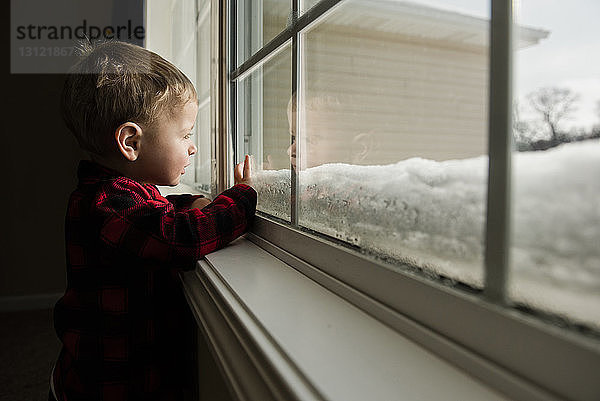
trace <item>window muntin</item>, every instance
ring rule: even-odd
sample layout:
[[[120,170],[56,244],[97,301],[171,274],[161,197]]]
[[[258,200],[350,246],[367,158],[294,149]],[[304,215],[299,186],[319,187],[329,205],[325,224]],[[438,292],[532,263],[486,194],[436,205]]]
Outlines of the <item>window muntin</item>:
[[[509,282],[509,295],[513,300],[530,308],[559,314],[573,321],[600,327],[600,184],[600,116],[595,108],[600,100],[600,78],[597,73],[600,50],[597,39],[600,35],[600,30],[595,21],[600,12],[598,3],[579,0],[565,8],[539,0],[522,0],[516,10],[519,25],[541,27],[544,36],[538,46],[523,46],[515,51],[514,76],[515,74],[513,123],[516,148],[512,157],[512,185],[513,189],[511,258]],[[531,40],[531,32],[518,28],[515,33],[523,44]]]

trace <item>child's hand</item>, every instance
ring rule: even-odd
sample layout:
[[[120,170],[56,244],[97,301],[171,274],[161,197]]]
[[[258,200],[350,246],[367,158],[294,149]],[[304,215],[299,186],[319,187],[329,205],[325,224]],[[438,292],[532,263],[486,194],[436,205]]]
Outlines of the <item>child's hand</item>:
[[[191,208],[196,208],[201,209],[211,203],[211,201],[209,198],[203,197],[202,198],[198,198],[193,201],[191,205]]]
[[[252,185],[251,178],[251,167],[250,158],[247,154],[243,163],[237,164],[234,170],[234,184],[241,184]]]

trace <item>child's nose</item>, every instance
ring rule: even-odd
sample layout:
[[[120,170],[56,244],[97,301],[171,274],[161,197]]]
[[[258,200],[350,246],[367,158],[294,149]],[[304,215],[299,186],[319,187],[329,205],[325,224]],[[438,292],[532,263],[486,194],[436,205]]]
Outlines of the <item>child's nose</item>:
[[[191,156],[197,153],[197,149],[196,145],[192,144],[188,151],[188,154]]]

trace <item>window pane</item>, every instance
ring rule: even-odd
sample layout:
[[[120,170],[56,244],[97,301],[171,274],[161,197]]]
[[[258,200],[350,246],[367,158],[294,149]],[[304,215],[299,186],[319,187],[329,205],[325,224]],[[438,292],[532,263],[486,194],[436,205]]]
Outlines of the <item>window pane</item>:
[[[210,84],[211,77],[210,73],[211,65],[211,24],[210,1],[199,1],[198,6],[199,20],[198,18],[197,73],[197,83],[196,87],[198,95],[199,107],[198,115],[196,125],[196,144],[198,149],[195,159],[195,181],[197,188],[210,194],[211,190],[212,165],[211,161],[212,157],[211,153],[211,117],[210,113],[211,109]]]
[[[236,43],[237,47],[237,65],[241,64],[254,54],[265,45],[286,28],[289,19],[291,15],[291,4],[290,0],[253,0],[251,1],[237,1],[236,17],[237,23],[236,25],[237,35]]]
[[[198,149],[196,156],[195,167],[195,184],[198,189],[207,193],[211,192],[212,165],[211,160],[211,138],[210,134],[211,130],[210,107],[210,102],[199,109],[196,126],[196,138],[197,142],[196,145]]]
[[[287,108],[291,92],[291,47],[289,43],[273,56],[247,76],[237,83],[237,94],[238,98],[237,109],[237,158],[240,162],[245,154],[253,155],[255,172],[254,183],[258,193],[258,202],[257,209],[288,221],[290,220],[290,162],[288,154],[291,141],[287,115]]]
[[[487,120],[489,7],[481,7],[482,1],[477,2],[478,8],[464,8],[456,1],[402,3],[398,2],[349,0],[341,4],[302,36],[303,62],[297,142],[294,147],[299,172],[299,220],[301,225],[359,247],[368,252],[424,268],[431,272],[476,286],[482,286],[487,172]]]
[[[210,86],[211,48],[211,27],[210,2],[205,2],[199,10],[198,30],[198,34],[197,38],[198,42],[197,57],[198,75],[196,88],[198,93],[199,99],[205,99],[210,96]]]
[[[302,13],[308,10],[318,3],[319,3],[320,0],[300,0],[300,7],[301,13]]]
[[[193,77],[195,70],[195,50],[193,46],[189,46],[195,39],[195,17],[196,2],[193,0],[175,0],[172,7],[171,20],[172,33],[171,36],[171,45],[174,63],[189,77]]]
[[[521,0],[516,11],[517,22],[516,35],[513,129],[516,147],[513,157],[513,199],[510,295],[518,302],[538,310],[556,313],[575,321],[600,326],[600,76],[597,69],[600,64],[600,26],[596,23],[600,12],[600,2],[577,0],[568,4],[543,0]]]
[[[196,0],[176,0],[173,5],[173,11],[171,15],[171,41],[172,61],[197,87],[198,83],[197,68],[197,59],[195,25],[195,18]],[[189,168],[182,177],[181,182],[191,186],[195,186],[195,169]],[[199,132],[196,127],[195,133]]]

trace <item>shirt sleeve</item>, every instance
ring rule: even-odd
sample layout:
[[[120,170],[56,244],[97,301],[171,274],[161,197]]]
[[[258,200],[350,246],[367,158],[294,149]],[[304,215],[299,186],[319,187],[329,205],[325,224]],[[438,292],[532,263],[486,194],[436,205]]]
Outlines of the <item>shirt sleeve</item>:
[[[223,192],[210,204],[203,209],[191,208],[179,210],[165,198],[154,199],[142,186],[131,180],[116,180],[108,184],[96,203],[96,207],[103,217],[100,238],[108,245],[137,258],[158,264],[185,269],[193,269],[196,261],[209,253],[221,248],[247,230],[255,213],[256,203],[256,192],[250,186],[239,184]]]
[[[172,195],[167,195],[166,198],[170,203],[172,203],[176,211],[184,211],[190,208],[192,203],[199,198],[204,198],[203,195],[179,194],[174,194]]]

